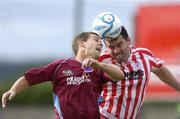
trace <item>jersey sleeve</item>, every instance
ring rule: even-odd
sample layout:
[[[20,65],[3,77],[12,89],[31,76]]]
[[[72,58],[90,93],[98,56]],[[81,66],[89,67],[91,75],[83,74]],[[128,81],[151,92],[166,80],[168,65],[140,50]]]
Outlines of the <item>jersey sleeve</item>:
[[[105,83],[109,81],[111,81],[111,80],[110,76],[106,73],[102,71],[100,71],[101,80],[104,84]]]
[[[33,85],[41,83],[47,81],[51,81],[53,78],[54,72],[56,69],[58,65],[59,64],[63,61],[62,60],[59,60],[52,62],[47,65],[40,67],[33,68],[25,72],[24,75],[29,84],[29,85]]]
[[[152,67],[158,68],[162,67],[165,62],[165,61],[160,58],[155,56],[150,50],[144,48],[144,52],[146,55],[144,56],[148,57],[150,64]]]

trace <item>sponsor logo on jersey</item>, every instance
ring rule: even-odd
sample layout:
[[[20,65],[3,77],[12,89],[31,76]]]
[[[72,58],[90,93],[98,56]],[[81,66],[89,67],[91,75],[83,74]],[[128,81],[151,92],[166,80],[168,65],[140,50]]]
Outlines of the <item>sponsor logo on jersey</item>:
[[[72,77],[74,76],[69,77],[66,79],[67,83],[67,85],[80,85],[81,83],[90,82],[92,81],[88,78],[90,76],[88,75],[84,75],[80,77]]]
[[[140,70],[128,72],[123,73],[125,74],[125,79],[131,79],[138,80],[140,76],[141,78],[144,74],[144,72],[143,71],[139,69]]]

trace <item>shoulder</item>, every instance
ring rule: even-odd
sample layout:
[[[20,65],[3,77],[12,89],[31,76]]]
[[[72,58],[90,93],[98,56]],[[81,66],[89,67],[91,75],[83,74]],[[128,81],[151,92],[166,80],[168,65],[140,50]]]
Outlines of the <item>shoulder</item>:
[[[65,62],[70,60],[72,58],[61,58],[63,59],[58,59],[51,62],[46,66],[49,67],[55,67],[60,64],[65,63]]]
[[[109,50],[105,49],[107,50],[102,51],[100,57],[99,55],[98,61],[102,62],[103,60],[107,59],[111,59],[112,57]]]
[[[153,54],[149,49],[145,48],[134,48],[132,49],[134,53],[138,53],[145,54],[151,56],[153,56]]]
[[[62,62],[66,59],[58,59],[53,61],[49,64],[57,64]]]

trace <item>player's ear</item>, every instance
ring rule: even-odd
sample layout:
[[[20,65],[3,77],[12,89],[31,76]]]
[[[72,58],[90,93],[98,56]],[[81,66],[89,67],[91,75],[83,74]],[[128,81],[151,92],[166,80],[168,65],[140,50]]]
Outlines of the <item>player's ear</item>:
[[[85,47],[85,41],[79,41],[79,47]]]
[[[130,46],[131,42],[129,41],[131,41],[129,37],[128,36],[127,41]]]

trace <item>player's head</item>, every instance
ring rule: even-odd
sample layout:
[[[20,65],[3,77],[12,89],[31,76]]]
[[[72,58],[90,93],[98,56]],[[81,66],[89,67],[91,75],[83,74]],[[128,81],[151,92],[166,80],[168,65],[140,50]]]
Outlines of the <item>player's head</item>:
[[[96,33],[90,32],[84,32],[80,33],[78,36],[77,35],[74,39],[72,46],[74,52],[76,56],[79,55],[77,56],[81,56],[85,58],[87,57],[91,57],[97,59],[99,56],[102,49],[102,42],[100,38]]]
[[[105,45],[109,48],[111,52],[113,57],[119,62],[122,62],[126,60],[129,56],[130,49],[129,44],[130,46],[130,40],[127,31],[123,26],[119,17],[115,14],[111,12],[105,12],[96,16],[93,22],[93,32],[94,32],[100,35],[101,38],[105,41]]]
[[[126,31],[125,27],[122,26],[122,29],[118,37],[114,39],[106,38],[104,38],[106,46],[108,47],[106,48],[109,48],[113,57],[115,58],[118,63],[119,63],[123,62],[127,60],[130,54],[130,40],[127,30]]]

